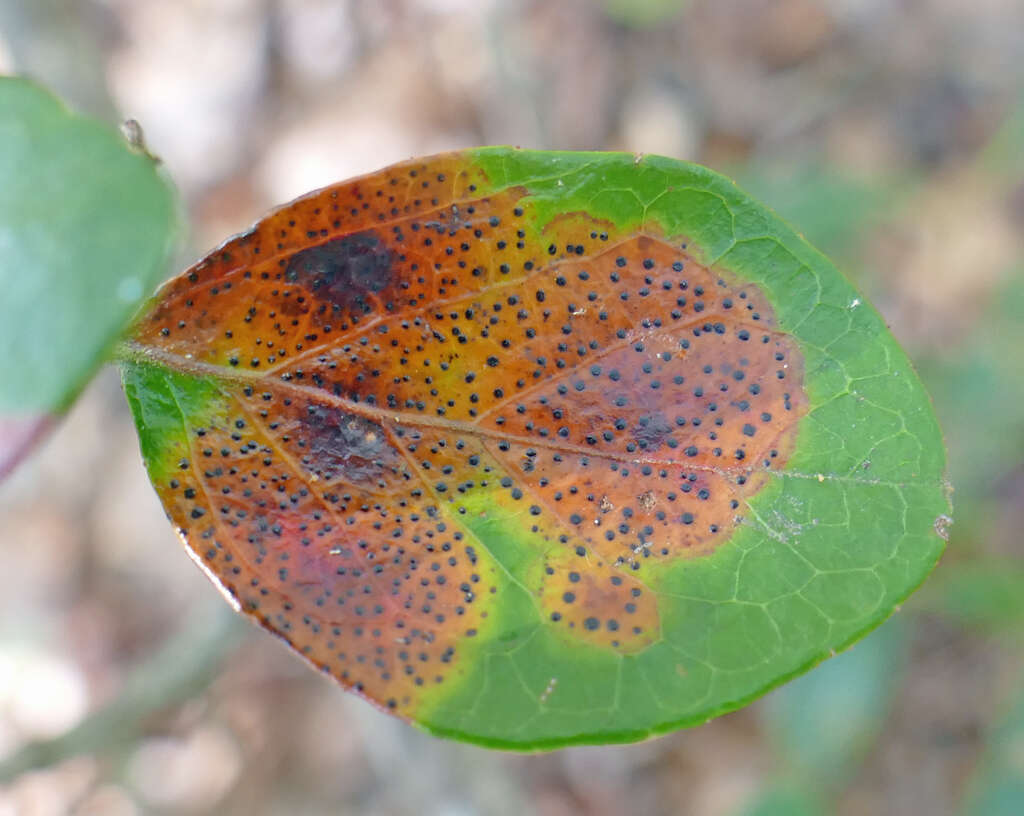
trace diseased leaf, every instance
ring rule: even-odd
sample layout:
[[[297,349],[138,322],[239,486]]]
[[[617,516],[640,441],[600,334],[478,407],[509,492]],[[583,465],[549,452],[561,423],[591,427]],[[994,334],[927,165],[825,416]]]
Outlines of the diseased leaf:
[[[942,550],[934,521],[947,512],[941,438],[921,384],[877,315],[825,259],[728,181],[700,167],[655,157],[484,148],[406,163],[299,198],[220,248],[159,291],[125,351],[124,377],[151,479],[192,554],[241,609],[347,687],[436,733],[494,746],[529,748],[638,739],[729,711],[841,648],[880,622],[922,580]]]

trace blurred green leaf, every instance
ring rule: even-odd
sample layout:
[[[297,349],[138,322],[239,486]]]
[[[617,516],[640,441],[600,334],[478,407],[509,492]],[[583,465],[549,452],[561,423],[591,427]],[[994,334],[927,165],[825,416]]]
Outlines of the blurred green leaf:
[[[920,361],[919,372],[929,389],[949,443],[950,477],[956,486],[956,513],[958,524],[953,531],[962,532],[980,523],[987,526],[993,519],[990,506],[1002,481],[1024,461],[1024,413],[1019,409],[1024,400],[1024,369],[1020,355],[1024,345],[1024,276],[1018,271],[994,298],[986,313],[977,322],[976,328],[965,342],[950,345],[943,355]]]
[[[841,255],[855,247],[861,232],[871,219],[879,219],[894,197],[894,189],[888,185],[874,184],[844,175],[830,168],[814,165],[800,166],[759,164],[737,171],[738,182],[755,196],[767,202],[792,224],[797,225],[809,241],[831,255]]]
[[[897,618],[891,620],[852,648],[821,666],[818,670],[795,680],[767,698],[764,712],[767,728],[785,765],[784,771],[800,782],[802,787],[825,790],[838,786],[850,777],[880,731],[899,683],[907,637],[903,621]]]
[[[970,786],[961,811],[966,816],[1016,816],[1024,812],[1024,698],[1023,696],[990,735],[984,757],[975,778]]]
[[[87,381],[134,310],[165,274],[177,222],[173,192],[151,158],[132,149],[116,131],[97,121],[72,113],[47,91],[23,79],[0,76],[0,366],[0,466],[2,473],[5,455],[4,445],[24,444],[43,418],[61,412]]]
[[[781,787],[776,787],[764,791],[758,795],[738,812],[737,816],[819,816],[825,812],[818,802],[805,791]]]
[[[1024,171],[1024,152],[1020,149],[1024,141],[1024,93],[1015,106],[1010,110],[1000,128],[982,153],[982,159],[986,167],[997,173],[1018,173]]]
[[[633,28],[646,28],[656,25],[672,18],[681,12],[687,6],[687,0],[604,0],[605,11],[609,18],[618,23]]]
[[[953,562],[941,565],[921,593],[914,600],[914,608],[947,615],[964,624],[989,629],[1016,629],[1024,618],[1024,565],[996,560],[987,560],[980,562]]]

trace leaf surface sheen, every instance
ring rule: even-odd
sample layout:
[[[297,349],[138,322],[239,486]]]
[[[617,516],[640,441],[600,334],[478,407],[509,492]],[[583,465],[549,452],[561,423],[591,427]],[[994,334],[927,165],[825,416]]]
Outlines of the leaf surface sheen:
[[[734,708],[876,626],[923,578],[942,550],[934,519],[947,511],[940,437],[923,389],[881,321],[834,268],[775,217],[708,170],[668,159],[486,148],[413,161],[311,194],[276,211],[163,287],[134,329],[124,375],[151,478],[193,556],[240,608],[342,684],[432,731],[486,744],[525,748],[637,739]]]

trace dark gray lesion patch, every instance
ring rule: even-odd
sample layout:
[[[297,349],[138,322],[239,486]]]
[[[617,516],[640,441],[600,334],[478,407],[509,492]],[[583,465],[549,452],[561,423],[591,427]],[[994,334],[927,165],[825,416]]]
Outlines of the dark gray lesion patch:
[[[322,299],[326,300],[343,310],[360,314],[370,313],[372,307],[368,297],[382,291],[390,285],[393,279],[392,252],[371,230],[340,237],[298,252],[291,256],[285,271],[285,280],[303,287]]]
[[[674,429],[664,414],[659,411],[640,416],[637,426],[633,430],[634,437],[638,446],[643,450],[650,452],[658,450],[671,435]]]
[[[347,413],[337,408],[311,402],[307,407],[303,425],[303,433],[298,434],[303,452],[300,460],[303,467],[317,478],[330,482],[340,480],[357,487],[382,487],[387,477],[397,472],[401,463],[400,455],[392,446],[384,429],[381,425],[358,415]]]

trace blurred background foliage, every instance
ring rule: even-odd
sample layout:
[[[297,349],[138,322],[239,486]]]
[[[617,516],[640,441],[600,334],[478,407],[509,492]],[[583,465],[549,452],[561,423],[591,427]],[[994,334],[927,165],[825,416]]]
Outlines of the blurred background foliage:
[[[507,755],[434,740],[384,716],[306,669],[269,638],[236,623],[177,544],[146,479],[115,371],[101,373],[51,440],[0,491],[0,814],[621,814],[1015,814],[1024,812],[1024,285],[1024,8],[1012,0],[227,0],[0,0],[0,72],[26,73],[52,87],[76,108],[112,123],[134,116],[180,189],[191,230],[184,264],[295,194],[411,156],[489,142],[544,148],[620,148],[692,159],[727,173],[783,214],[846,271],[882,311],[930,387],[949,445],[956,518],[947,554],[931,579],[894,619],[853,648],[745,710],[639,746],[570,749],[543,756]]]

